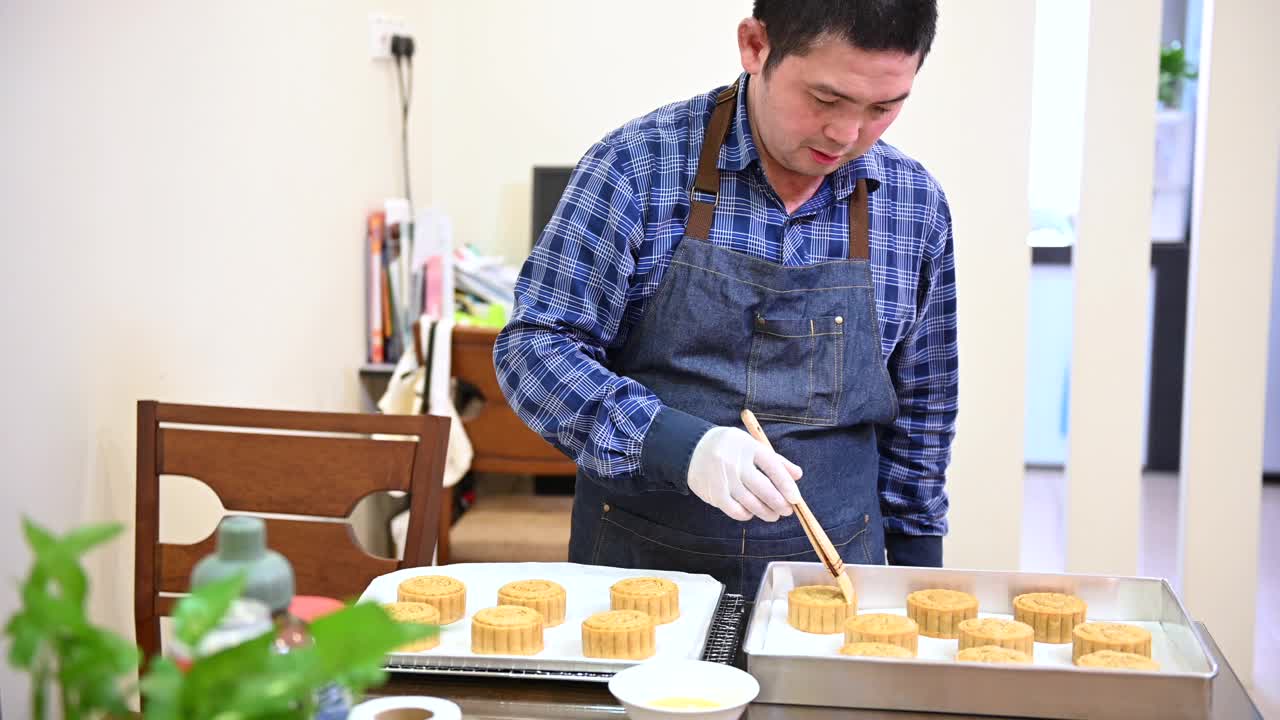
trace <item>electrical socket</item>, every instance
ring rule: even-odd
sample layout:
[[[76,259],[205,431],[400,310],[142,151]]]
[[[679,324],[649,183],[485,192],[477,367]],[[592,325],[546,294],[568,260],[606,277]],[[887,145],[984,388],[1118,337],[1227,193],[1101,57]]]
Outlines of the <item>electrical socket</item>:
[[[408,28],[403,18],[380,12],[375,12],[369,14],[369,50],[371,59],[391,59],[391,40],[393,35],[410,35]]]

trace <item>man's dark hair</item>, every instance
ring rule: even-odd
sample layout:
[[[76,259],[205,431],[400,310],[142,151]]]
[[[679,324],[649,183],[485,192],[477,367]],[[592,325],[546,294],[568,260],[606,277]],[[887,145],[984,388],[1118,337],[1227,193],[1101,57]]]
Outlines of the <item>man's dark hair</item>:
[[[936,0],[754,0],[753,16],[764,24],[771,49],[763,72],[768,73],[789,55],[806,55],[816,41],[824,37],[840,38],[863,50],[891,50],[911,54],[920,53],[921,63],[929,51],[936,31],[937,11]]]

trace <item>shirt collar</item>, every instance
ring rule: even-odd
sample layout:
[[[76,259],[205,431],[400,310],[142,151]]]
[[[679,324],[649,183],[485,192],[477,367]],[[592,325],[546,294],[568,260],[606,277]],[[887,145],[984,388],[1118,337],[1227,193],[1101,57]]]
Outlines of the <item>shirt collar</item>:
[[[760,160],[751,130],[747,107],[747,86],[749,75],[743,72],[737,81],[738,87],[734,117],[730,130],[720,151],[718,165],[720,170],[741,171]],[[867,179],[869,192],[874,192],[881,183],[882,167],[879,156],[879,142],[866,153],[842,166],[830,176],[837,199],[843,200],[852,193],[858,179]]]

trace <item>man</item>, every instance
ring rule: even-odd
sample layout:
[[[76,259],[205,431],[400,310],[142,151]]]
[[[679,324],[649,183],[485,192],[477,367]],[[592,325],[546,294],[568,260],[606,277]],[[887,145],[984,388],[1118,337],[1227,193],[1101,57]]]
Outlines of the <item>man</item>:
[[[756,0],[752,16],[738,25],[743,75],[729,87],[662,108],[609,134],[587,152],[521,273],[514,316],[497,341],[494,359],[506,397],[525,422],[575,460],[579,466],[569,559],[578,563],[710,573],[734,592],[753,597],[765,566],[773,560],[817,560],[791,508],[800,492],[846,561],[941,566],[947,506],[944,484],[957,406],[955,294],[950,213],[942,189],[921,165],[878,139],[899,113],[935,35],[936,0]],[[776,454],[740,428],[744,407],[759,417]]]

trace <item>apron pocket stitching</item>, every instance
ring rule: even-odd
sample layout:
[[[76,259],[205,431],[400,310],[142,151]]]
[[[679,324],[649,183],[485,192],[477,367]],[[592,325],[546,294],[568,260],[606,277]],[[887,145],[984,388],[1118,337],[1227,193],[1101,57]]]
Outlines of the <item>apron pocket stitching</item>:
[[[594,565],[598,564],[601,544],[605,528],[605,523],[607,519],[604,513],[602,512],[599,519],[594,544],[591,564]]]
[[[687,554],[718,558],[727,558],[740,557],[739,553],[727,553],[723,554],[702,552],[674,546],[643,535],[633,530],[606,518],[602,518],[602,521],[612,526],[628,533],[643,541],[665,548]]]
[[[808,364],[809,368],[808,397],[808,402],[805,412],[805,416],[808,417],[812,415],[812,409],[816,387],[814,379],[814,356],[817,351],[817,339],[812,336],[812,329],[809,341]]]
[[[799,424],[805,424],[823,426],[836,425],[835,420],[832,418],[801,416],[792,416],[762,411],[752,411],[758,418],[778,420],[793,422]]]
[[[814,551],[811,547],[806,550],[794,553],[751,555],[743,555],[747,557],[754,559],[762,559],[785,558],[814,553]],[[865,526],[848,539],[841,543],[833,543],[833,547],[838,550],[847,546],[855,540],[864,536],[867,532],[868,528]],[[864,555],[869,557],[870,553],[864,551]],[[865,538],[862,543],[865,550]]]

